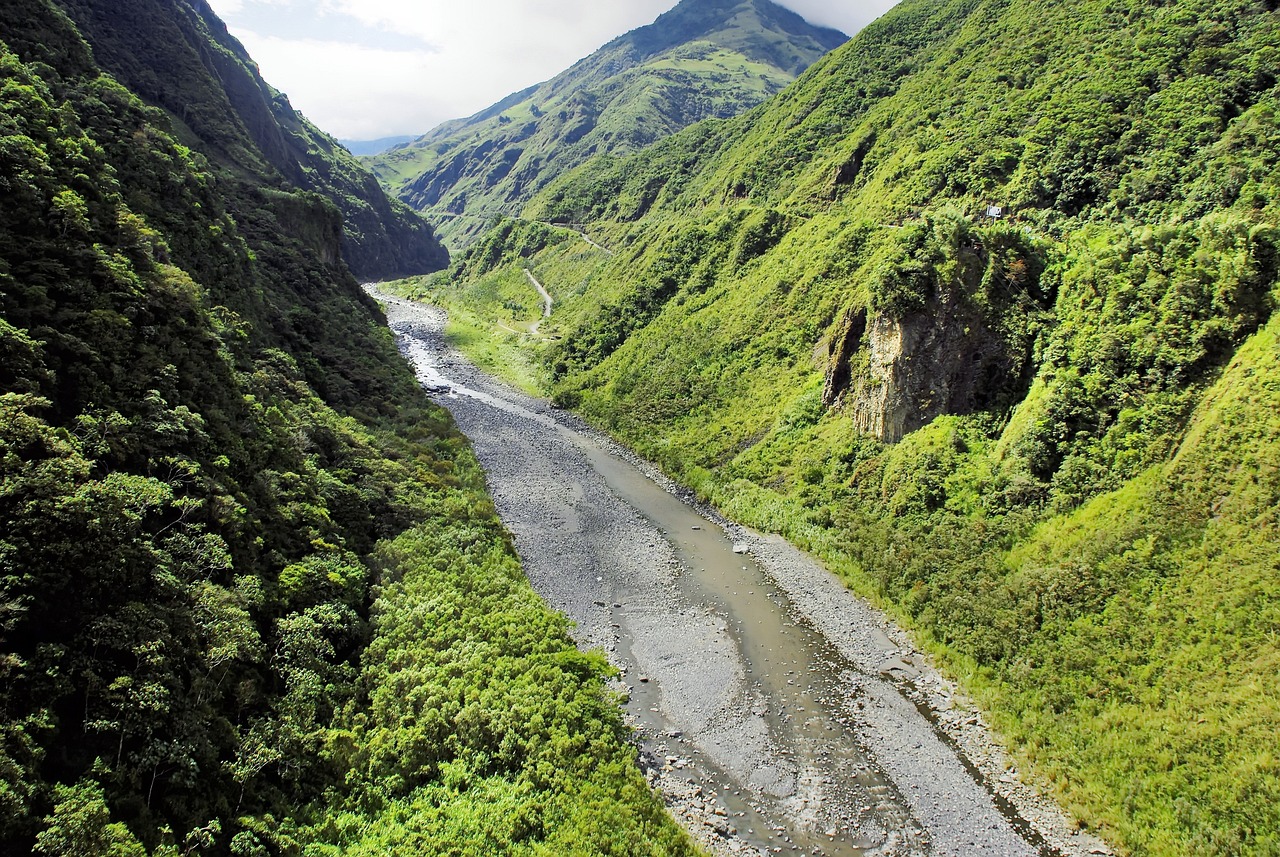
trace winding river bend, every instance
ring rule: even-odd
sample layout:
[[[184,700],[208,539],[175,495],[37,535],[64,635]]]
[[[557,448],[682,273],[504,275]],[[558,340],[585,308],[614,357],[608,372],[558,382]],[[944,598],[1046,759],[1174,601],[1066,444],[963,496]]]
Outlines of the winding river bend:
[[[368,289],[381,301],[403,352],[434,399],[451,411],[484,467],[500,515],[512,533],[530,579],[540,595],[574,621],[580,644],[602,648],[622,671],[629,715],[640,737],[642,762],[678,818],[710,849],[723,854],[900,855],[1039,855],[1105,853],[1098,842],[1072,832],[1065,818],[1041,804],[1020,815],[941,730],[930,712],[950,709],[950,691],[892,627],[809,558],[784,542],[706,517],[614,444],[572,418],[492,380],[445,346],[443,312]]]

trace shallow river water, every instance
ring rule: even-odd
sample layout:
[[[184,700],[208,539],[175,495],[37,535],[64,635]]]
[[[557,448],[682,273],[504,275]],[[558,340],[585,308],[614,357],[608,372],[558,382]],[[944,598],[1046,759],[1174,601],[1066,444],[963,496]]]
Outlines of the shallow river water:
[[[383,304],[401,347],[434,399],[451,411],[484,467],[499,513],[512,533],[528,574],[539,594],[574,621],[580,644],[603,648],[621,671],[648,776],[668,797],[673,813],[709,847],[720,853],[843,855],[1045,855],[1076,851],[1052,847],[982,778],[918,704],[903,694],[901,679],[926,668],[896,641],[888,624],[803,555],[780,540],[718,523],[668,489],[612,442],[548,405],[502,386],[447,349],[442,336],[443,313],[371,291]]]

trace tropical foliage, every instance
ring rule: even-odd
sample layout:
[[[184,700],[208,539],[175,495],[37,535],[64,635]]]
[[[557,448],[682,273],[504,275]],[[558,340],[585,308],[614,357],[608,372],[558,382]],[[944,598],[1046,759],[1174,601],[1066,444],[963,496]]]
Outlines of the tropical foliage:
[[[343,224],[326,185],[273,183],[240,159],[263,156],[227,113],[203,115],[202,137],[103,72],[95,62],[128,42],[86,43],[70,16],[89,21],[97,5],[23,0],[0,8],[0,553],[0,852],[56,855],[637,853],[684,854],[692,851],[637,770],[601,657],[576,651],[565,626],[531,591],[486,493],[479,467],[445,413],[424,400],[379,316],[342,261]],[[137,2],[153,30],[208,19],[203,4]],[[170,79],[207,95],[208,78]]]
[[[1036,779],[1127,852],[1149,854],[1280,854],[1280,774],[1275,757],[1280,572],[1277,389],[1277,81],[1280,77],[1280,19],[1270,2],[1187,0],[1159,4],[1095,2],[904,2],[764,106],[741,118],[698,124],[629,158],[601,157],[552,184],[523,211],[529,220],[580,222],[613,256],[566,237],[516,260],[490,244],[455,264],[456,280],[433,280],[430,294],[493,317],[472,290],[513,263],[530,268],[558,300],[546,341],[514,341],[545,364],[551,395],[616,434],[739,519],[783,532],[823,556],[851,585],[897,612],[975,693]]]

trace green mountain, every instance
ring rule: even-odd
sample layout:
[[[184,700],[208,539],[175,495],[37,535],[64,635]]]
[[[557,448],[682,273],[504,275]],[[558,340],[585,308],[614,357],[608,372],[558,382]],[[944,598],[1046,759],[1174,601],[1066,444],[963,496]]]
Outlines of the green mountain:
[[[293,109],[287,98],[262,80],[253,61],[204,2],[184,4],[177,14],[155,19],[152,0],[71,0],[64,7],[93,46],[95,58],[102,68],[148,103],[167,112],[181,142],[205,156],[214,167],[249,176],[254,183],[282,190],[305,188],[319,193],[339,209],[343,222],[342,255],[357,278],[367,281],[438,270],[449,260],[427,223],[397,201],[388,200],[367,170],[332,138],[315,127]],[[149,39],[145,52],[138,49],[139,38]]]
[[[484,489],[484,476],[445,412],[427,402],[352,270],[413,270],[439,253],[427,232],[401,214],[259,80],[202,0],[103,2],[8,0],[0,11],[0,853],[54,855],[549,854],[694,852],[640,775],[600,657],[582,653],[528,584]],[[343,227],[342,208],[367,219]]]
[[[558,176],[598,153],[629,153],[702,119],[737,115],[782,89],[818,58],[847,39],[842,33],[812,26],[793,13],[767,0],[685,0],[651,24],[623,35],[548,82],[524,90],[467,119],[448,122],[414,142],[366,161],[387,187],[413,207],[441,219],[441,234],[459,246],[471,242],[498,214],[517,215],[525,201]]]
[[[892,608],[982,701],[1025,772],[1128,854],[1280,854],[1280,687],[1275,680],[1280,661],[1280,315],[1280,235],[1280,11],[1257,0],[1179,0],[1157,4],[1092,0],[906,0],[765,105],[742,118],[698,124],[627,158],[598,156],[543,190],[524,217],[582,224],[611,254],[538,222],[507,220],[441,277],[417,288],[490,322],[536,301],[520,270],[529,267],[557,300],[552,318],[523,343],[558,401],[612,432],[739,519],[782,532],[821,555],[856,588]]]

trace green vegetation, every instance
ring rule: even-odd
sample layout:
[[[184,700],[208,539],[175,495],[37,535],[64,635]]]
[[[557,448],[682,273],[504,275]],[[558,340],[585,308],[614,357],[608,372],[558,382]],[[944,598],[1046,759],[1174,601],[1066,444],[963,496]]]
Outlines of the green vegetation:
[[[780,91],[816,59],[845,40],[841,33],[812,26],[769,0],[685,0],[654,23],[621,36],[550,81],[515,94],[469,119],[448,122],[411,144],[366,160],[388,190],[421,211],[461,214],[441,220],[440,230],[456,246],[464,246],[477,239],[496,216],[514,215],[540,188],[598,153],[630,153],[702,119],[735,116]]]
[[[423,398],[373,305],[342,260],[343,226],[328,183],[281,182],[246,125],[200,63],[185,77],[174,56],[229,59],[203,4],[16,0],[0,8],[0,616],[0,852],[55,855],[688,854],[695,852],[639,774],[602,657],[576,651],[564,620],[535,597],[484,490],[483,475],[448,416]],[[192,99],[185,120],[148,105],[93,59],[128,54],[131,80],[161,79]],[[192,52],[159,50],[151,68],[149,34],[174,29]],[[119,31],[102,30],[117,11]]]
[[[466,354],[475,365],[532,395],[545,389],[548,379],[546,369],[531,356],[525,345],[531,340],[540,340],[549,335],[540,328],[537,334],[530,331],[541,317],[542,309],[538,296],[520,268],[512,268],[473,282],[462,294],[456,294],[444,274],[394,281],[381,286],[388,293],[440,307],[448,312],[445,335],[448,342]]]
[[[554,342],[561,337],[562,322],[544,318],[544,303],[528,275],[540,276],[529,260],[551,247],[567,261],[555,269],[560,278],[577,268],[584,275],[576,292],[561,285],[549,286],[553,300],[580,298],[598,259],[604,255],[571,230],[540,223],[506,220],[485,236],[470,253],[455,260],[448,270],[431,275],[397,281],[382,286],[390,293],[444,308],[449,313],[445,333],[450,344],[464,352],[475,365],[532,395],[545,391],[550,380],[549,370],[530,346]]]
[[[369,707],[334,737],[360,783],[311,833],[333,848],[316,854],[633,854],[690,854],[693,850],[650,792],[636,765],[615,698],[604,692],[602,676],[611,670],[601,655],[579,653],[568,639],[567,620],[547,610],[523,576],[511,545],[486,504],[477,516],[466,504],[481,502],[482,481],[477,477],[472,496],[457,497],[434,523],[409,531],[376,553],[383,585],[374,609],[375,639],[365,654],[363,682],[369,693]]]
[[[173,15],[154,16],[152,0],[68,0],[61,4],[93,46],[95,60],[109,74],[149,104],[166,111],[179,141],[202,153],[214,166],[274,190],[308,189],[326,198],[342,214],[342,258],[363,282],[441,269],[449,258],[427,224],[406,206],[378,191],[377,180],[329,136],[313,126],[294,110],[286,97],[261,80],[255,63],[206,5],[181,4]],[[143,41],[150,46],[146,52],[137,51]]]
[[[762,107],[740,118],[697,124],[629,157],[600,156],[552,183],[521,212],[529,220],[581,222],[614,256],[555,241],[516,258],[503,249],[524,236],[508,225],[453,264],[454,280],[434,286],[484,316],[479,283],[529,265],[556,296],[555,341],[522,344],[551,374],[547,393],[618,436],[739,520],[785,533],[901,618],[979,698],[1026,771],[1127,854],[1280,854],[1280,772],[1276,760],[1280,501],[1278,270],[1280,17],[1269,2],[1193,0],[1165,3],[906,1]]]

